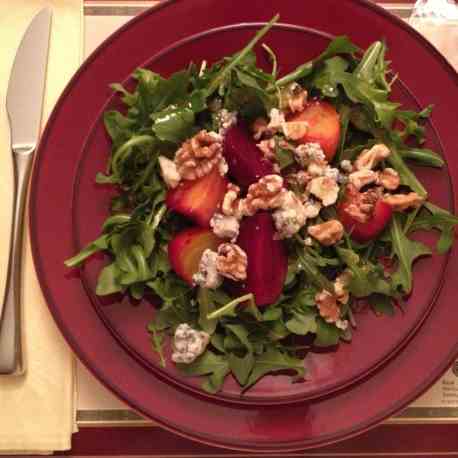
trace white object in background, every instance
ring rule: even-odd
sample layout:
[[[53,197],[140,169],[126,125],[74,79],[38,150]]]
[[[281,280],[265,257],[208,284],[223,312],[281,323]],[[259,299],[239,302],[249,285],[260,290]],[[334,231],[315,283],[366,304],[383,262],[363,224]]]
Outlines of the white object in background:
[[[423,35],[445,56],[454,67],[458,70],[458,7],[453,0],[418,0],[414,7],[413,12],[409,20],[410,25]]]
[[[418,0],[414,7],[411,19],[426,19],[432,21],[437,21],[441,22],[445,20],[458,20],[458,8],[454,0]]]

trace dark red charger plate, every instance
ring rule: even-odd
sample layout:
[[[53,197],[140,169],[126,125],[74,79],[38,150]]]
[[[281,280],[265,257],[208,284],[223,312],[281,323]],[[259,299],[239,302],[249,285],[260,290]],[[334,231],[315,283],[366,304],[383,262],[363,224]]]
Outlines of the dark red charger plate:
[[[162,378],[155,376],[121,347],[96,313],[78,277],[67,272],[61,261],[74,252],[73,193],[86,140],[97,125],[99,115],[110,95],[107,83],[123,80],[134,68],[179,39],[216,27],[244,22],[265,21],[279,11],[282,16],[282,22],[303,25],[335,35],[348,33],[361,47],[384,35],[391,46],[391,58],[420,105],[436,102],[433,120],[446,157],[451,154],[458,140],[452,121],[456,119],[457,75],[440,55],[424,40],[398,20],[371,4],[361,1],[340,2],[327,0],[306,9],[298,2],[253,1],[237,9],[235,1],[198,0],[187,2],[177,0],[165,3],[141,16],[116,33],[92,55],[70,83],[53,113],[43,137],[33,177],[31,209],[31,227],[34,256],[40,282],[53,315],[72,348],[99,379],[133,407],[166,427],[186,436],[216,445],[249,450],[276,450],[299,449],[338,440],[366,429],[406,405],[441,374],[457,353],[457,337],[445,331],[448,324],[458,317],[458,311],[452,307],[454,289],[452,279],[458,271],[457,261],[452,258],[447,268],[444,285],[428,318],[409,343],[390,363],[375,370],[370,377],[338,394],[289,406],[242,406],[207,399],[172,386]],[[456,162],[450,161],[451,187],[458,177]],[[81,187],[87,191],[87,202],[97,200],[92,189]],[[435,282],[419,286],[429,295]],[[93,225],[93,213],[87,212],[87,227]],[[438,198],[447,199],[449,195],[440,192]],[[101,157],[105,158],[106,151],[98,151]],[[434,95],[430,90],[434,80]]]

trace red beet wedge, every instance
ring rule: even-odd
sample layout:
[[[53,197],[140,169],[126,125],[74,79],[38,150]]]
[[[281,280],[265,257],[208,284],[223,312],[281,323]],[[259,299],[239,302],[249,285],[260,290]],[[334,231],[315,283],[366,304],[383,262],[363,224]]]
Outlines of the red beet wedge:
[[[199,225],[205,227],[209,227],[209,222],[213,215],[221,204],[225,194],[228,182],[226,178],[222,176],[216,166],[208,175],[196,180],[186,180],[180,183],[178,187],[169,191],[166,200],[166,204],[168,208],[188,217]]]
[[[323,101],[315,100],[308,103],[305,110],[289,118],[289,121],[306,121],[308,124],[308,129],[306,135],[299,141],[302,143],[314,142],[320,144],[328,161],[332,160],[336,152],[340,139],[340,117],[338,113],[332,105]]]
[[[273,220],[271,214],[267,212],[259,212],[253,216],[244,218],[241,223],[237,244],[246,252],[248,257],[247,278],[246,282],[242,285],[238,284],[240,294],[249,293],[253,293],[257,306],[263,306],[274,303],[281,294],[287,273],[287,256],[283,241],[274,239],[275,230]]]
[[[225,136],[223,154],[229,166],[229,173],[234,179],[238,185],[245,188],[257,181],[262,177],[273,173],[273,165],[269,160],[265,159],[255,142],[247,127],[242,122],[228,129]]]
[[[176,274],[192,286],[192,277],[198,270],[199,263],[203,253],[206,249],[210,249],[216,251],[218,247],[222,242],[211,230],[202,228],[194,227],[179,232],[168,244],[168,256],[171,265]]]
[[[337,209],[338,218],[354,240],[364,243],[374,239],[383,231],[390,221],[392,216],[392,208],[380,199],[375,203],[371,217],[367,222],[362,223],[353,218],[347,211],[348,207],[352,204],[358,205],[358,203],[361,198],[361,193],[352,189],[351,187],[347,187],[347,190],[343,200],[339,205]]]

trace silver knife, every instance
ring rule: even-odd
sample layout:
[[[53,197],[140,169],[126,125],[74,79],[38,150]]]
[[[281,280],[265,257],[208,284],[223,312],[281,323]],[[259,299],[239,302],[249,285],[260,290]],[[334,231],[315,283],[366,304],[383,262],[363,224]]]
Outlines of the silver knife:
[[[21,281],[24,208],[33,156],[38,143],[44,94],[52,12],[48,7],[36,14],[27,29],[17,51],[9,81],[6,103],[11,132],[11,147],[14,167],[13,214],[7,275],[4,298],[0,306],[0,374],[19,375],[25,372],[21,341]]]

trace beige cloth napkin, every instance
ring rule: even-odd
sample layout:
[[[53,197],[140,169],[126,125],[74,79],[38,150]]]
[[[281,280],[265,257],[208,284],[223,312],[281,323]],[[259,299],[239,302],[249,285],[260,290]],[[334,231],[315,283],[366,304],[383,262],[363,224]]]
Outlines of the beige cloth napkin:
[[[26,375],[19,377],[0,377],[0,454],[16,454],[49,453],[55,450],[65,450],[71,448],[71,436],[76,427],[75,418],[75,359],[59,332],[47,308],[35,274],[28,233],[28,222],[25,231],[23,293],[23,328],[24,354],[27,370]],[[81,62],[82,50],[82,0],[16,0],[12,2],[1,0],[0,5],[0,299],[3,295],[7,263],[12,207],[12,161],[9,149],[9,131],[5,109],[5,98],[9,76],[15,54],[21,38],[32,17],[43,7],[48,6],[53,9],[52,26],[43,117],[44,123],[64,87]]]

